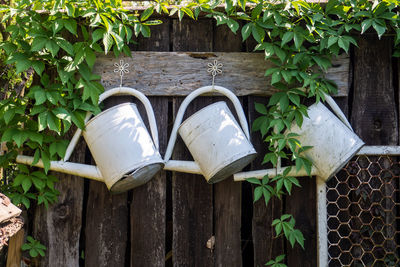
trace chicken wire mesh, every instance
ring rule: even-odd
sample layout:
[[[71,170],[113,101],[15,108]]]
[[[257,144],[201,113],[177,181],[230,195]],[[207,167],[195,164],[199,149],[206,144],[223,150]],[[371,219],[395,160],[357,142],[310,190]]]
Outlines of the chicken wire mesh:
[[[370,156],[360,155],[355,157],[335,176],[328,181],[326,197],[327,201],[328,250],[330,267],[343,266],[400,266],[400,213],[399,192],[400,163],[399,157],[389,156]]]

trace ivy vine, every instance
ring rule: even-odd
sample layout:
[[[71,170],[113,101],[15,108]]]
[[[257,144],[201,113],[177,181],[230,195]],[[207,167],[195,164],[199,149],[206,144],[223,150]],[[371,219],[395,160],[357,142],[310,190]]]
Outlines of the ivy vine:
[[[23,88],[16,90],[14,86],[3,86],[0,104],[0,125],[1,141],[7,145],[7,153],[0,156],[0,165],[8,170],[9,184],[1,184],[2,190],[7,190],[15,204],[22,204],[29,209],[31,201],[47,205],[56,201],[58,193],[54,186],[57,178],[47,174],[51,160],[63,159],[68,142],[65,136],[73,126],[84,129],[84,118],[87,111],[99,113],[98,97],[104,90],[93,70],[97,54],[113,53],[117,58],[120,54],[131,55],[129,47],[134,36],[150,37],[151,26],[163,23],[157,19],[151,19],[154,13],[176,16],[181,20],[185,16],[197,20],[200,14],[215,19],[217,25],[227,25],[234,34],[241,34],[243,41],[253,37],[257,44],[254,50],[263,52],[265,59],[273,63],[273,67],[266,70],[265,75],[270,77],[271,85],[279,90],[269,100],[267,105],[256,103],[255,107],[260,116],[253,122],[252,129],[260,133],[269,150],[262,163],[271,163],[276,166],[280,158],[294,164],[297,171],[303,168],[310,174],[312,162],[301,154],[309,147],[296,139],[296,134],[286,134],[293,124],[301,126],[308,109],[303,100],[310,97],[315,103],[324,99],[324,93],[333,94],[337,91],[337,86],[324,75],[332,63],[332,58],[342,53],[349,53],[351,45],[356,46],[359,35],[374,33],[380,38],[387,33],[394,36],[394,56],[400,56],[400,35],[399,0],[368,1],[364,0],[330,0],[323,4],[297,0],[277,1],[273,0],[257,1],[236,0],[214,1],[207,0],[183,1],[178,5],[160,0],[153,2],[142,12],[128,10],[120,0],[46,0],[22,0],[9,5],[0,5],[1,33],[1,56],[6,58],[8,78],[16,77],[17,81],[25,80]],[[297,179],[288,175],[290,168],[282,174],[273,178],[265,177],[261,180],[249,179],[255,186],[254,201],[264,197],[265,205],[274,196],[280,198],[285,194],[290,194],[293,186],[301,186]],[[277,236],[284,235],[293,247],[297,243],[304,248],[304,237],[296,227],[293,216],[286,214],[272,222]],[[36,163],[40,158],[44,163],[44,172],[15,164],[15,158],[20,152],[33,154]],[[282,255],[266,264],[270,266],[284,266]]]

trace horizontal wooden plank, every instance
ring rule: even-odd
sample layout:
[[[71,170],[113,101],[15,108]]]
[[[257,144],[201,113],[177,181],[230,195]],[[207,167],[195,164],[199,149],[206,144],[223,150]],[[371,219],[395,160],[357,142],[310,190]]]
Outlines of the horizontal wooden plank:
[[[129,73],[123,77],[123,86],[132,87],[139,90],[149,96],[185,96],[197,88],[211,84],[212,78],[209,72],[207,72],[207,64],[211,63],[215,60],[223,64],[222,71],[224,72],[216,77],[215,83],[230,89],[238,96],[251,95],[272,95],[276,90],[270,86],[270,79],[264,76],[265,70],[272,67],[272,63],[264,60],[264,55],[260,53],[222,52],[144,52],[132,52],[132,58],[128,57],[122,57],[117,59],[111,56],[103,56],[98,58],[94,68],[94,72],[102,76],[102,83],[106,89],[110,89],[119,86],[120,82],[120,75],[113,71],[117,68],[114,64],[122,60],[129,65]],[[349,57],[345,55],[334,60],[332,68],[329,69],[326,75],[329,79],[335,81],[339,88],[338,96],[347,96],[349,88]]]

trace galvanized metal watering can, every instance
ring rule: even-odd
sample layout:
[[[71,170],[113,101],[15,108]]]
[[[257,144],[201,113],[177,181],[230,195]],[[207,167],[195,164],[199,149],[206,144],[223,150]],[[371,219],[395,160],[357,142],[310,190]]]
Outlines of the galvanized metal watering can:
[[[202,174],[209,183],[214,183],[220,181],[241,170],[253,160],[256,156],[256,152],[250,141],[250,136],[245,115],[238,99],[231,91],[223,87],[214,85],[199,88],[187,96],[182,103],[178,111],[166,151],[165,158],[165,170],[177,171],[198,174]],[[198,111],[187,119],[182,123],[184,112],[191,101],[198,96],[207,93],[213,93],[217,92],[226,96],[231,100],[234,106],[240,122],[240,127],[230,111],[226,103],[222,101],[210,105]],[[186,161],[170,160],[177,136],[178,131],[194,159],[194,161]]]
[[[150,180],[163,166],[163,160],[158,150],[158,134],[153,110],[149,101],[145,95],[135,89],[124,87],[119,87],[107,91],[100,95],[99,99],[99,103],[105,99],[113,95],[131,95],[137,97],[144,105],[149,122],[152,137],[150,137],[137,108],[134,103],[125,103],[115,106],[104,111],[91,119],[92,114],[88,113],[85,119],[86,127],[84,131],[78,129],[74,135],[66,151],[66,155],[62,161],[51,161],[50,169],[56,171],[67,173],[105,182],[109,190],[114,193],[123,192],[143,184]],[[88,145],[97,166],[67,162],[73,151],[81,134],[83,134],[85,140]],[[19,155],[16,160],[19,163],[32,165],[33,157]],[[43,162],[39,161],[35,166],[43,168]]]
[[[321,102],[311,105],[308,109],[309,118],[305,117],[301,129],[297,124],[293,124],[289,132],[297,133],[301,136],[296,137],[302,145],[310,145],[314,147],[304,152],[305,156],[312,160],[313,164],[312,175],[316,175],[326,181],[339,171],[362,147],[364,143],[354,132],[350,124],[347,120],[345,116],[335,102],[332,97],[325,95],[326,101],[334,112],[336,116]],[[261,178],[266,175],[273,176],[277,174],[282,174],[286,167],[283,168],[253,171],[234,174],[234,180],[238,181],[252,177]],[[297,173],[293,167],[289,175],[294,176],[306,176],[304,169]]]

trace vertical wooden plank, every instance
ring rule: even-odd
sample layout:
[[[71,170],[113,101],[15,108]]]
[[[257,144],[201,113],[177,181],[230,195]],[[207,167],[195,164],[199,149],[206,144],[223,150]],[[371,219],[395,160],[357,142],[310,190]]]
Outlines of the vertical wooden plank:
[[[79,261],[80,255],[79,246],[82,224],[82,216],[84,192],[84,178],[60,173],[52,173],[59,178],[59,182],[55,184],[55,187],[60,193],[58,201],[47,209],[42,205],[37,207],[34,214],[33,231],[34,237],[47,247],[46,253],[45,257],[40,260],[40,266],[69,266],[74,267],[79,265]],[[86,146],[82,138],[76,147],[69,161],[84,163]]]
[[[131,232],[131,266],[165,266],[166,242],[166,190],[167,184],[166,171],[162,171],[146,184],[133,190],[130,210]],[[137,50],[148,51],[169,51],[170,20],[163,18],[163,24],[151,28],[151,38],[139,38]],[[167,144],[168,112],[168,98],[162,97],[152,97],[150,99],[155,113],[159,134],[160,154],[164,155],[165,149]],[[141,114],[144,114],[144,109],[140,109]]]
[[[148,39],[142,36],[138,39],[138,43],[134,50],[141,51],[169,51],[169,47],[170,43],[169,40],[170,36],[169,35],[170,19],[166,18],[162,18],[163,23],[159,25],[153,26],[151,26],[151,35]]]
[[[115,195],[111,194],[104,183],[90,180],[87,204],[85,239],[85,266],[89,267],[94,266],[98,267],[105,266],[124,266],[126,261],[126,249],[128,238],[128,206],[127,202],[128,193],[123,193]],[[122,102],[126,102],[131,98],[123,97],[113,97],[105,101],[105,109]]]
[[[213,194],[212,185],[208,185],[202,176],[182,173],[174,172],[172,178],[173,218],[173,266],[214,266],[214,261],[213,250],[206,247],[207,241],[212,240],[213,234]],[[173,20],[172,45],[173,51],[211,51],[213,42],[212,33],[213,28],[211,20],[200,20],[193,24],[191,20]],[[183,159],[187,160],[191,158],[189,153],[180,138],[178,138],[173,155],[173,159]],[[186,112],[186,115],[193,113],[211,102],[210,98],[198,98],[193,101]],[[173,110],[176,113],[183,98],[175,98]]]
[[[134,189],[132,193],[132,202],[130,211],[131,225],[131,266],[165,266],[165,238],[166,194],[166,171],[161,171],[147,183]],[[168,98],[164,97],[152,97],[150,100],[154,109],[156,119],[159,133],[160,153],[164,155],[167,143],[168,111]],[[143,114],[143,108],[140,113]]]
[[[7,259],[7,263],[6,267],[17,267],[21,266],[22,255],[21,246],[23,245],[24,241],[24,229],[19,230],[14,236],[11,237],[9,243]]]
[[[300,263],[305,267],[313,267],[317,266],[317,245],[316,241],[317,237],[316,210],[316,177],[308,178],[310,177],[299,177],[299,180],[302,187],[293,187],[291,195],[286,197],[285,213],[292,214],[296,221],[295,227],[301,231],[305,237],[304,248],[304,251],[297,243],[293,249],[290,244],[287,240],[286,242],[287,252],[287,262],[288,266],[296,266]]]
[[[284,253],[283,239],[276,239],[274,230],[271,225],[273,220],[280,217],[282,213],[282,200],[275,198],[271,198],[267,208],[263,199],[253,204],[252,230],[252,234],[254,250],[254,266],[264,266],[267,261],[275,258],[275,257]],[[273,166],[261,165],[262,161],[267,151],[267,144],[263,142],[262,138],[259,132],[252,132],[252,142],[258,154],[257,158],[252,164],[252,169],[255,170],[263,168],[269,168]],[[267,104],[269,100],[265,97],[258,97],[250,96],[248,101],[250,122],[251,124],[259,115],[255,110],[255,103],[262,103]]]
[[[395,98],[392,76],[392,62],[391,58],[392,48],[392,38],[383,38],[380,40],[374,37],[362,37],[359,41],[359,48],[355,48],[354,69],[354,92],[351,122],[354,129],[363,141],[368,145],[396,145],[398,142],[398,121],[396,113]]]
[[[173,262],[174,266],[214,266],[214,260],[212,240],[213,234],[213,194],[212,185],[208,184],[203,176],[174,172],[172,177],[173,211]],[[182,140],[178,137],[172,158],[176,159],[191,160],[192,158]],[[194,100],[186,111],[187,117],[197,111],[211,103],[211,98],[200,97]],[[174,100],[174,111],[176,113],[183,99],[179,98]],[[210,248],[206,247],[208,239],[210,242]]]
[[[205,52],[212,51],[213,37],[213,30],[212,21],[209,19],[200,19],[195,23],[191,20],[187,19],[183,19],[182,21],[175,19],[172,22],[173,31],[171,40],[172,42],[172,50],[177,52],[186,51],[201,52]]]
[[[238,267],[242,266],[241,239],[241,183],[233,182],[233,177],[230,177],[214,185],[214,225],[215,231],[215,266],[238,266]],[[241,39],[239,34],[236,35],[225,25],[214,28],[214,51],[235,52],[240,52],[242,47]],[[221,75],[229,75],[229,73],[225,73]],[[229,102],[224,97],[224,101]],[[218,76],[216,82],[218,85]]]

